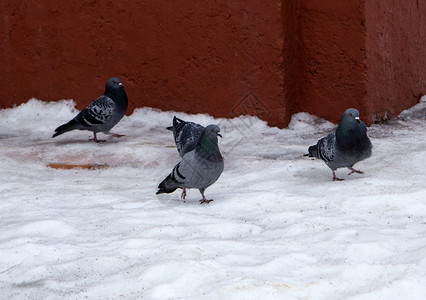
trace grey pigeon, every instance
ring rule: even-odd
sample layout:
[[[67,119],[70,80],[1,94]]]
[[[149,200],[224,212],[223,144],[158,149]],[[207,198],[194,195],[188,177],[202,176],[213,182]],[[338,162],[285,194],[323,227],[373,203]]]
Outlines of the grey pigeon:
[[[124,136],[118,134],[110,133],[111,128],[115,126],[122,118],[127,110],[128,100],[126,93],[120,79],[116,77],[112,77],[107,82],[104,94],[98,98],[81,111],[77,116],[67,123],[56,128],[52,138],[64,133],[75,129],[92,131],[94,134],[93,142],[102,142],[97,139],[96,133],[101,132],[117,137]]]
[[[354,164],[371,156],[372,150],[372,145],[370,140],[367,135],[367,129],[365,124],[359,118],[359,113],[357,109],[351,108],[345,111],[342,116],[336,131],[319,140],[316,145],[309,147],[309,157],[315,157],[323,160],[333,172],[333,181],[338,180],[344,180],[337,177],[335,174],[336,169],[346,167],[352,171],[348,174],[359,173],[363,174],[363,172],[353,168]]]
[[[157,194],[174,192],[178,188],[183,188],[182,197],[185,200],[186,192],[186,188],[198,188],[202,196],[200,203],[208,203],[212,201],[205,198],[204,191],[211,185],[217,181],[224,169],[224,162],[218,146],[218,136],[222,137],[220,134],[220,128],[216,125],[208,125],[203,131],[195,148],[191,151],[184,154],[182,160],[175,166],[170,174],[159,184]]]
[[[196,123],[192,122],[187,122],[180,119],[174,116],[173,121],[173,126],[166,128],[169,130],[173,131],[173,134],[179,155],[182,157],[187,153],[195,149],[204,129],[204,127]]]

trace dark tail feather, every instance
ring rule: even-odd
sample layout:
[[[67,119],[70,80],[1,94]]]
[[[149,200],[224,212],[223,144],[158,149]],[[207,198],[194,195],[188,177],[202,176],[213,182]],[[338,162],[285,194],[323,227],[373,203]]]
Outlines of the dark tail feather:
[[[308,150],[309,154],[306,156],[310,157],[314,157],[319,158],[318,155],[317,145],[312,145],[314,146],[310,146]]]
[[[179,124],[183,123],[187,123],[184,120],[180,119],[175,116],[174,115],[173,122],[173,128],[176,128],[178,131],[178,128]]]
[[[159,190],[155,193],[158,194],[167,193],[171,193],[175,191],[178,188],[175,183],[171,177],[171,174],[170,174],[159,184],[158,188]]]
[[[175,129],[180,122],[184,122],[184,121],[180,119],[175,116],[174,115],[173,122],[173,126],[166,127],[167,130],[174,131],[174,127]]]
[[[185,121],[181,119],[176,117],[177,116],[174,116],[173,121],[173,123],[177,122],[175,123],[180,122],[185,122]]]
[[[76,122],[76,119],[73,119],[67,123],[62,125],[55,129],[55,132],[52,137],[53,138],[66,132],[79,128],[79,124],[77,120]]]

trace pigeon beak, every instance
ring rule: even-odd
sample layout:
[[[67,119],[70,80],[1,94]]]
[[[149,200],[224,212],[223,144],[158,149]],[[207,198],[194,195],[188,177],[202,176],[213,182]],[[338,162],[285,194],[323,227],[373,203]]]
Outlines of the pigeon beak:
[[[222,135],[219,133],[217,133],[217,137],[218,136],[222,138]]]
[[[120,81],[118,85],[122,87],[123,85]]]

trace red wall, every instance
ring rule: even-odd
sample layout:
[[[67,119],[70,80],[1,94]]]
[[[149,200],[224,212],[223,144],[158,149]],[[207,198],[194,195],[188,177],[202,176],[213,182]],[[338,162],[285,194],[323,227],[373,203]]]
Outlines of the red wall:
[[[368,111],[373,121],[386,120],[396,115],[402,110],[418,102],[419,98],[426,93],[426,1],[410,0],[401,1],[395,0],[377,0],[366,2],[366,29],[367,33],[366,44],[367,53],[366,76],[368,81],[366,102]]]
[[[362,21],[364,10],[361,1],[348,1],[334,0],[322,1],[297,1],[299,5],[298,37],[299,41],[299,69],[298,67],[300,90],[296,97],[297,111],[307,111],[321,117],[337,122],[345,109],[351,107],[358,108],[365,120],[365,91],[366,79],[364,75],[365,55],[365,32]]]
[[[343,110],[351,106],[359,108],[364,119],[369,122],[395,116],[398,112],[415,104],[426,91],[423,72],[426,68],[424,50],[426,7],[421,1],[409,0],[402,2],[394,0],[349,1],[293,0],[247,1],[190,1],[166,2],[157,0],[100,2],[80,2],[64,0],[17,1],[5,0],[0,3],[0,108],[25,102],[32,97],[47,100],[74,99],[81,109],[102,93],[107,79],[112,76],[119,76],[125,86],[130,102],[129,114],[136,107],[148,106],[192,113],[206,112],[217,117],[231,117],[246,113],[259,116],[274,126],[286,126],[292,114],[299,111],[306,111],[336,122]]]

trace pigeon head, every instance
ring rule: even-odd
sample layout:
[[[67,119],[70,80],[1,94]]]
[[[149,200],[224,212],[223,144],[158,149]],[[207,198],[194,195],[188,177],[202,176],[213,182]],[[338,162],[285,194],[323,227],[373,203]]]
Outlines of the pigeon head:
[[[357,109],[353,108],[348,108],[343,114],[341,120],[345,119],[347,120],[351,120],[355,119],[358,123],[360,122],[359,115],[359,111]]]
[[[115,77],[111,77],[107,82],[105,90],[115,89],[124,88],[119,78]]]
[[[338,138],[349,138],[355,140],[357,140],[364,136],[367,130],[365,124],[360,120],[359,115],[359,111],[354,108],[348,108],[343,114],[337,129],[336,130],[336,134]]]
[[[120,79],[116,77],[111,77],[107,82],[104,95],[107,96],[117,103],[118,103],[121,108],[125,111],[126,111],[128,103],[128,99],[122,83],[121,83]]]
[[[217,148],[218,142],[218,136],[222,137],[220,133],[219,134],[220,130],[219,126],[215,125],[208,125],[204,130],[202,134],[198,143],[199,148],[200,148],[205,151],[210,151]]]
[[[221,137],[222,139],[222,135],[220,134],[220,130],[219,126],[212,124],[214,125],[208,125],[204,130],[204,134],[210,138],[208,139],[216,140],[217,142],[217,136]]]
[[[196,153],[205,159],[210,161],[217,162],[222,162],[222,157],[218,145],[218,136],[221,137],[220,130],[219,126],[215,125],[208,125],[204,130],[201,136],[195,149]]]

